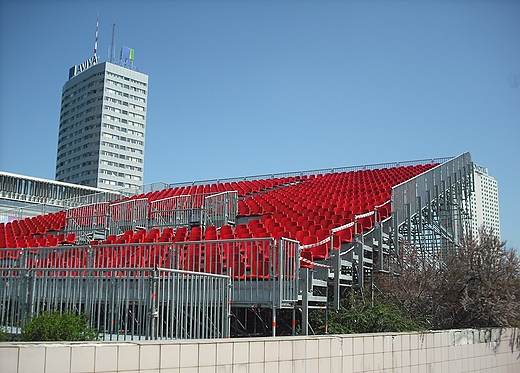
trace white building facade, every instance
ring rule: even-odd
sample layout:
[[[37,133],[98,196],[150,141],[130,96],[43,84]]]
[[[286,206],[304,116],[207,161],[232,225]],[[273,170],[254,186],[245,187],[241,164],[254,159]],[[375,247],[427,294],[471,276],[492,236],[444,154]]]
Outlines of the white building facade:
[[[56,180],[93,187],[113,190],[141,188],[143,183],[148,80],[148,76],[131,68],[108,62],[97,63],[97,56],[79,66],[74,66],[70,71],[70,79],[63,85],[56,168]]]
[[[474,164],[474,185],[475,191],[472,196],[471,200],[472,208],[472,233],[474,237],[478,237],[479,228],[483,226],[487,229],[492,229],[495,235],[500,237],[500,217],[499,208],[498,183],[489,173],[487,167],[476,164]]]

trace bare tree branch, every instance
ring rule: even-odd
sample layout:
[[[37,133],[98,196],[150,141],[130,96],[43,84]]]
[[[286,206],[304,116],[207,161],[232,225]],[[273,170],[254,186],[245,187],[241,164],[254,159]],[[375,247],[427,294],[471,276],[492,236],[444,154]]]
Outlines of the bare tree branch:
[[[520,326],[520,261],[515,251],[505,248],[505,242],[501,242],[492,232],[481,228],[479,237],[468,236],[461,247],[443,256],[424,252],[421,248],[402,241],[399,246],[400,256],[394,266],[392,275],[380,278],[378,285],[390,299],[398,303],[413,317],[420,317],[428,321],[432,329],[502,326]]]

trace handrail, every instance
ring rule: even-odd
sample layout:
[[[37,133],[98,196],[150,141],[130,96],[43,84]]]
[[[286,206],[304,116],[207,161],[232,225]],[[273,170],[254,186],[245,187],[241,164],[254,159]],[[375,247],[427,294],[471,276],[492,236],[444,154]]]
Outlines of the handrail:
[[[218,184],[228,182],[233,182],[257,180],[266,179],[288,177],[297,177],[331,173],[348,172],[362,170],[370,170],[403,166],[407,166],[431,163],[443,163],[454,158],[452,157],[442,157],[440,158],[436,158],[419,160],[383,163],[375,164],[352,166],[328,168],[300,171],[255,175],[251,176],[235,177],[215,179],[209,179],[190,182],[180,182],[167,184],[169,188],[186,186],[190,186],[208,184]]]

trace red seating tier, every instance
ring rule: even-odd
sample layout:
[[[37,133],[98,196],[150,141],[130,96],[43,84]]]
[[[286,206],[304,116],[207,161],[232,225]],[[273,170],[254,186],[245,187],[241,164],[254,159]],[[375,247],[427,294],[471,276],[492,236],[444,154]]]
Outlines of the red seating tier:
[[[170,188],[133,197],[134,199],[146,198],[150,201],[188,194],[215,193],[237,189],[240,198],[238,205],[239,216],[253,217],[248,224],[238,224],[235,229],[231,226],[215,227],[169,228],[134,231],[130,230],[119,236],[109,236],[102,244],[112,244],[227,240],[241,238],[285,237],[297,240],[303,245],[314,244],[330,236],[332,229],[353,222],[355,216],[372,211],[378,206],[377,214],[358,219],[358,231],[371,229],[375,219],[386,219],[390,213],[390,204],[386,202],[391,198],[391,187],[431,168],[434,164],[373,170],[365,170],[300,177],[269,179]],[[51,247],[66,244],[73,244],[77,241],[74,235],[57,234],[65,227],[65,211],[0,224],[0,247],[15,249],[9,255],[16,257],[19,248]],[[268,276],[265,262],[259,252],[248,254],[247,247],[232,255],[237,258],[226,258],[224,253],[214,249],[210,252],[200,251],[207,247],[189,245],[182,257],[184,269],[196,270],[199,262],[196,258],[205,257],[205,267],[214,273],[218,273],[217,267],[226,261],[233,264],[227,267],[238,279],[249,273],[259,278]],[[150,266],[150,256],[143,251],[121,254],[116,258],[100,254],[95,261],[99,263],[115,263],[123,261],[138,266],[143,266],[145,261]],[[327,258],[330,242],[305,250],[305,265],[309,265],[308,261]],[[354,226],[340,231],[336,235],[341,242],[352,242]],[[76,258],[60,258],[60,266],[81,261]],[[156,264],[167,260],[159,255],[152,255]],[[49,258],[49,263],[59,259]]]

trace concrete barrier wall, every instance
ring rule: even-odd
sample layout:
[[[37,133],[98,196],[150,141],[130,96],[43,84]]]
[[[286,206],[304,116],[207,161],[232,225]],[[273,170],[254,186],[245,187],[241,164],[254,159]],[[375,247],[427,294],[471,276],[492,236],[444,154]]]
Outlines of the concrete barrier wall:
[[[0,372],[35,373],[83,372],[168,373],[199,373],[242,372],[246,373],[303,372],[321,373],[344,372],[520,372],[520,329],[494,329],[490,330],[455,330],[426,333],[396,333],[312,336],[215,340],[70,343],[0,343]]]

